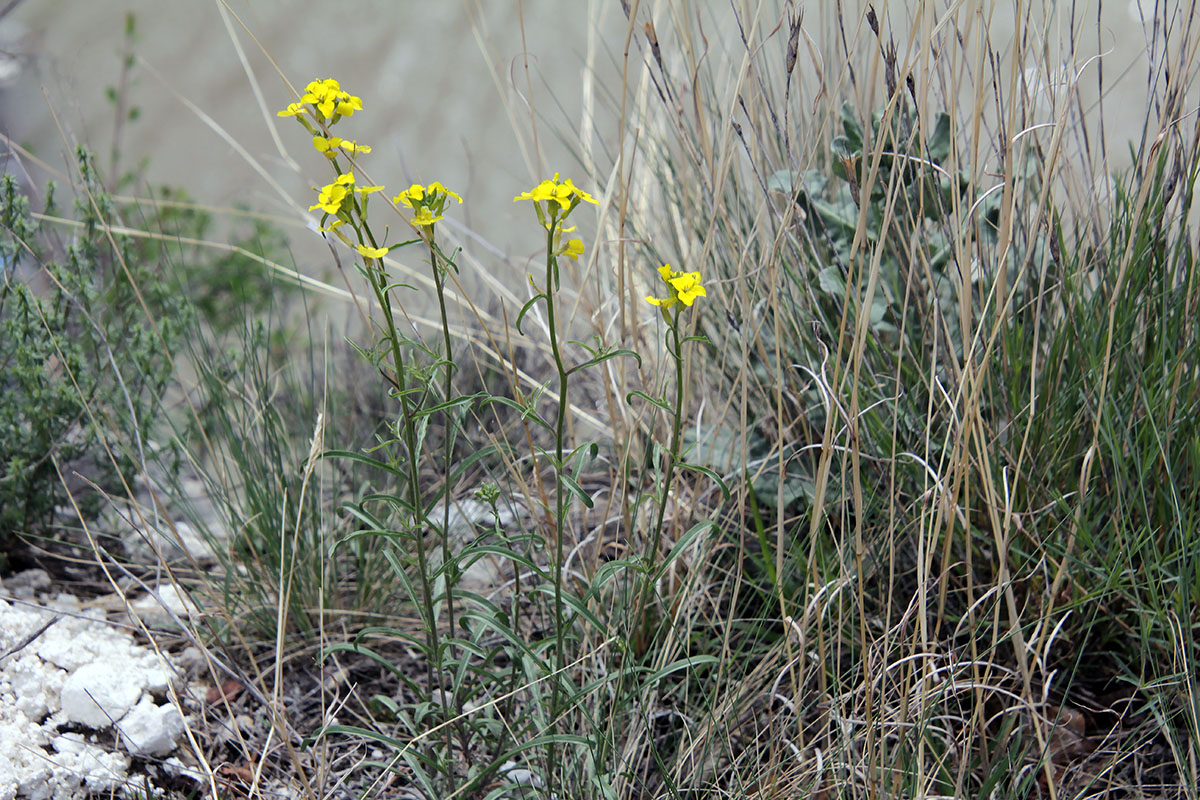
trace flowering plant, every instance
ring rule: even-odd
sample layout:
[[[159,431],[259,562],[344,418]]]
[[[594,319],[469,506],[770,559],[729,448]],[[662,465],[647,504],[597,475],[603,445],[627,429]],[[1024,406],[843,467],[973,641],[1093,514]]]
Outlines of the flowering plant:
[[[669,295],[663,299],[650,296],[645,297],[648,302],[663,309],[664,313],[672,309],[679,304],[690,307],[698,297],[706,297],[706,291],[701,282],[700,272],[683,272],[671,270],[670,265],[663,265],[658,270],[662,279],[668,286],[670,290]]]
[[[434,575],[431,553],[427,551],[426,536],[431,528],[441,534],[441,564],[454,564],[449,538],[451,483],[446,483],[441,524],[434,522],[420,474],[424,428],[435,409],[428,408],[428,398],[436,397],[432,376],[441,368],[444,377],[441,400],[447,409],[470,404],[471,398],[455,398],[452,383],[454,366],[444,287],[447,274],[455,269],[453,259],[441,253],[436,244],[432,225],[441,219],[449,198],[461,203],[463,198],[437,181],[426,186],[415,184],[395,197],[393,203],[413,210],[411,222],[428,248],[442,324],[443,353],[439,354],[419,341],[401,334],[394,295],[400,285],[388,277],[382,260],[392,249],[414,241],[384,247],[368,223],[367,202],[369,195],[385,190],[382,185],[358,185],[356,157],[371,153],[370,146],[331,134],[330,128],[363,108],[361,99],[344,91],[334,78],[310,82],[297,102],[291,103],[277,115],[296,118],[310,135],[313,147],[327,159],[336,176],[332,182],[317,189],[316,201],[308,210],[323,212],[319,231],[333,235],[361,258],[360,270],[374,294],[382,319],[370,318],[379,329],[378,346],[367,354],[393,388],[398,417],[389,460],[377,462],[404,479],[404,496],[396,498],[407,517],[396,535],[410,543],[418,564],[419,590],[412,595],[423,615],[428,686],[443,692],[446,717],[463,713],[458,684],[446,680],[446,664],[462,655],[455,647],[446,647],[439,641],[437,615],[445,612],[451,629],[455,629],[455,573],[445,571],[440,579]],[[451,469],[454,433],[444,436],[444,459],[447,472]],[[406,354],[413,351],[433,354],[437,361],[432,369]],[[450,412],[443,410],[449,430],[458,423]],[[442,744],[449,751],[452,743],[448,737]],[[390,372],[383,364],[390,359]]]
[[[561,180],[556,172],[554,178],[542,181],[530,190],[514,197],[514,202],[529,200],[533,202],[539,222],[550,234],[550,248],[553,255],[564,255],[575,261],[585,251],[582,239],[572,238],[563,243],[563,234],[575,231],[575,226],[567,227],[562,224],[570,214],[580,203],[585,202],[597,205],[597,201],[589,194],[573,184],[571,179]]]
[[[393,198],[393,202],[413,209],[416,213],[411,221],[415,226],[431,226],[442,219],[445,206],[449,198],[454,198],[458,203],[462,203],[461,196],[436,181],[426,186],[416,184]]]
[[[294,116],[307,125],[306,115],[321,123],[331,125],[363,108],[361,99],[342,90],[336,79],[323,79],[310,82],[300,100],[289,104],[284,110],[277,112],[277,117]]]

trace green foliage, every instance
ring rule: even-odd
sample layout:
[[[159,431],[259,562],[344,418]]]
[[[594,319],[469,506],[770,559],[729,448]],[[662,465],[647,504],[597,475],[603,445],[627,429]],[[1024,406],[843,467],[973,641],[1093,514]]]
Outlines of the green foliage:
[[[215,507],[215,518],[194,517],[192,522],[210,542],[222,569],[213,589],[216,601],[241,634],[273,639],[281,620],[286,631],[314,635],[322,611],[350,612],[342,621],[383,611],[392,595],[387,564],[380,552],[389,545],[382,539],[361,538],[335,551],[335,542],[346,534],[346,524],[330,512],[344,492],[366,481],[357,465],[318,459],[321,441],[328,434],[341,444],[370,442],[382,423],[367,410],[353,408],[361,399],[341,387],[361,385],[363,377],[341,371],[355,359],[336,359],[325,377],[313,367],[322,357],[308,330],[308,352],[278,351],[272,317],[243,320],[238,337],[216,334],[198,321],[190,332],[188,353],[196,378],[193,400],[196,414],[176,432],[194,463],[204,464],[205,495]],[[317,421],[337,420],[336,433],[327,434]],[[223,624],[213,631],[226,642],[234,633]],[[278,616],[281,601],[286,613]]]
[[[116,471],[127,469],[141,451],[157,416],[159,395],[170,374],[169,354],[178,341],[186,315],[185,306],[162,278],[123,241],[113,242],[104,227],[113,212],[112,201],[101,189],[90,155],[81,149],[77,154],[81,186],[74,210],[73,236],[67,240],[33,220],[30,203],[10,174],[0,183],[0,254],[3,258],[4,282],[0,293],[0,553],[8,552],[14,535],[44,527],[66,497],[55,465],[87,464],[86,474],[103,487],[114,488]],[[53,185],[47,190],[46,217],[54,216]]]
[[[185,190],[165,186],[157,189],[151,198],[139,202],[129,213],[138,226],[157,235],[162,240],[138,239],[131,243],[138,258],[148,260],[159,258],[165,253],[170,260],[186,268],[178,270],[178,278],[190,304],[216,335],[241,336],[246,320],[263,319],[296,293],[293,288],[278,282],[256,257],[276,262],[285,261],[287,243],[281,229],[260,217],[245,211],[230,230],[218,225],[212,214],[198,207]],[[211,241],[227,241],[229,245],[216,248],[204,246]]]
[[[1019,91],[1000,82],[971,107],[956,81],[940,82],[969,51],[952,35],[938,41],[938,67],[897,86],[893,44],[876,29],[887,102],[871,114],[880,87],[873,73],[832,70],[843,82],[821,83],[812,105],[786,106],[789,90],[812,85],[778,73],[783,47],[754,62],[760,85],[739,95],[732,115],[720,82],[694,105],[712,112],[693,128],[667,105],[665,129],[684,141],[665,158],[646,148],[652,213],[626,220],[641,241],[676,233],[678,253],[699,253],[722,272],[704,330],[717,345],[711,372],[713,405],[731,400],[689,431],[692,456],[728,476],[745,477],[718,568],[735,589],[724,629],[728,672],[794,634],[794,659],[758,686],[791,700],[755,733],[763,740],[804,742],[785,761],[879,777],[881,794],[1028,797],[1061,777],[1068,760],[1088,777],[1087,757],[1055,750],[1067,708],[1118,688],[1145,715],[1120,720],[1118,753],[1156,749],[1179,785],[1191,787],[1198,736],[1191,686],[1200,595],[1200,382],[1193,188],[1200,170],[1195,141],[1172,137],[1179,107],[1154,108],[1132,172],[1106,198],[1094,151],[1063,144],[1083,127],[1072,111],[1047,126]],[[726,773],[757,782],[759,765],[775,757],[770,743]],[[742,152],[709,154],[711,131],[727,124]],[[1017,707],[1051,710],[1042,727]],[[1081,796],[1081,784],[1062,782],[1058,796]],[[849,796],[862,788],[852,781],[826,793]],[[672,71],[662,66],[657,85],[671,87]],[[688,94],[702,93],[704,77],[693,77]],[[814,720],[841,717],[822,734]],[[838,107],[829,93],[858,98]]]

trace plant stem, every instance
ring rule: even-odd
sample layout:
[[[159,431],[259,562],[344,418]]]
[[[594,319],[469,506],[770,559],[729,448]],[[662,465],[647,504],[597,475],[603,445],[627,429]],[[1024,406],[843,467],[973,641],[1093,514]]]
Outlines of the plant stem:
[[[448,621],[451,639],[455,634],[454,586],[456,582],[457,566],[451,567],[451,551],[449,539],[449,525],[451,494],[450,476],[452,472],[453,434],[454,423],[451,408],[447,407],[445,415],[446,425],[444,436],[443,467],[446,475],[441,532],[442,568]],[[445,301],[443,273],[439,267],[437,250],[434,237],[434,226],[429,225],[427,242],[441,318],[444,352],[444,385],[443,402],[449,403],[451,397],[453,372],[452,347]],[[462,714],[457,681],[452,679],[450,704],[455,714]],[[447,756],[451,752],[452,736],[451,726],[446,726]],[[465,734],[461,725],[456,727],[463,738],[463,753],[467,754],[467,743]],[[439,656],[437,663],[440,674],[442,661]],[[447,699],[443,690],[443,705]]]
[[[653,577],[657,567],[658,555],[665,518],[665,510],[680,447],[683,411],[683,362],[679,330],[681,309],[677,306],[674,311],[674,319],[669,325],[674,349],[668,346],[668,350],[675,363],[675,401],[673,405],[672,433],[665,464],[656,520],[653,530],[649,556],[648,572],[638,615],[641,619],[641,630],[638,650],[647,645],[649,626],[649,606],[654,583]]]
[[[554,281],[557,270],[557,262],[554,253],[554,230],[558,222],[553,215],[547,230],[547,261],[545,293],[550,343],[559,379],[558,402],[556,425],[556,454],[555,467],[556,489],[554,580],[556,645],[555,652],[555,674],[551,684],[551,704],[550,708],[552,724],[558,719],[561,697],[561,672],[564,666],[564,637],[562,591],[562,570],[564,514],[563,449],[567,403],[568,375],[562,361],[557,335],[554,296]],[[553,780],[556,764],[556,745],[552,739],[548,746],[548,769],[547,781]]]
[[[428,242],[430,258],[441,317],[444,352],[444,385],[443,402],[449,403],[451,396],[454,365],[452,358],[452,346],[445,301],[443,273],[438,264],[438,254],[434,242],[434,228],[430,225]],[[443,571],[447,570],[450,557],[450,549],[448,532],[450,512],[451,496],[450,476],[453,451],[452,422],[448,417],[446,433],[444,439],[444,457],[443,464],[446,471],[446,484],[444,490],[444,507],[442,531]],[[446,602],[449,626],[452,633],[455,629],[455,615],[450,572],[446,572],[447,578]]]
[[[409,404],[407,381],[404,361],[387,287],[387,278],[380,262],[376,261],[374,267],[367,267],[371,284],[384,316],[396,380],[397,393],[400,400],[403,424],[402,431],[408,464],[407,474],[410,510],[422,590],[423,613],[426,619],[425,631],[428,654],[426,664],[429,686],[441,689],[441,669],[433,607],[432,588],[429,583],[428,559],[424,541],[424,516],[418,472],[418,458],[413,420],[413,411]],[[375,243],[368,229],[367,234],[374,247]]]

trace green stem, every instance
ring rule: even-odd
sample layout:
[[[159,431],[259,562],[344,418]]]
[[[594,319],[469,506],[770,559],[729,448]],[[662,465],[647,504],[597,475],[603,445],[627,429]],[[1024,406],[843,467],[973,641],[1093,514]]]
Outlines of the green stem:
[[[451,398],[453,371],[452,346],[445,301],[443,273],[438,264],[438,256],[434,241],[434,229],[432,224],[429,228],[428,241],[430,258],[441,317],[445,365],[443,402],[449,402]],[[446,485],[444,491],[444,507],[442,531],[442,543],[443,569],[446,575],[447,592],[446,597],[448,620],[452,636],[455,629],[455,614],[450,572],[446,571],[450,556],[450,549],[448,532],[449,524],[451,497],[450,475],[453,444],[451,433],[452,424],[448,420],[444,444],[444,458],[443,465],[446,470]]]
[[[440,658],[434,620],[432,589],[429,583],[428,559],[424,541],[424,517],[418,470],[418,458],[412,408],[409,403],[405,365],[387,287],[387,278],[380,262],[376,261],[374,267],[368,267],[371,284],[384,316],[396,380],[397,392],[400,400],[403,423],[402,433],[408,461],[407,470],[409,501],[422,590],[422,598],[428,654],[426,664],[429,686],[442,690],[441,679]],[[365,229],[372,246],[377,246],[369,229]]]
[[[680,447],[683,415],[683,392],[684,380],[682,351],[679,331],[681,308],[677,305],[674,311],[674,317],[669,326],[673,344],[668,350],[675,363],[675,402],[673,406],[672,434],[664,468],[661,491],[649,554],[648,574],[640,603],[640,613],[642,628],[641,635],[644,645],[648,636],[650,600],[654,584],[653,576],[656,570],[667,502]]]
[[[563,534],[565,506],[564,485],[562,474],[564,467],[563,457],[567,403],[568,375],[562,360],[557,336],[554,297],[554,285],[557,269],[557,262],[554,253],[554,230],[557,224],[556,215],[552,214],[550,223],[547,229],[547,261],[545,293],[550,343],[559,379],[558,406],[556,425],[556,460],[555,464],[556,492],[554,578],[556,643],[555,658],[555,674],[551,684],[552,690],[550,707],[552,724],[558,719],[561,698],[561,672],[565,664],[562,589]],[[556,744],[552,739],[548,746],[548,768],[547,782],[553,780],[556,767]]]
[[[446,414],[446,428],[444,436],[443,466],[446,475],[441,532],[442,566],[448,622],[451,638],[455,635],[454,585],[456,581],[457,565],[451,567],[451,549],[449,539],[449,525],[451,494],[450,476],[452,469],[453,431],[452,410],[448,408]],[[445,301],[443,273],[438,264],[438,255],[434,242],[434,226],[429,225],[427,243],[429,248],[430,260],[440,310],[443,336],[445,374],[443,402],[449,402],[451,397],[453,372],[452,347]],[[458,680],[451,680],[451,708],[459,715],[462,711],[458,690]],[[452,751],[452,725],[445,728],[448,755]],[[463,739],[463,753],[468,753],[465,730],[461,725],[456,727]],[[440,674],[442,661],[439,656],[437,666]]]

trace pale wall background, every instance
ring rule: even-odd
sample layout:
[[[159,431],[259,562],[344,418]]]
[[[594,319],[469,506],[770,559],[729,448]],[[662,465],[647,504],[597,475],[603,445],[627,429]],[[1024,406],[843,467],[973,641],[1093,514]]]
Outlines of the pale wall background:
[[[257,39],[230,20],[271,112],[289,100],[266,49],[287,77],[300,86],[314,77],[336,76],[348,90],[363,97],[366,111],[342,123],[337,132],[374,145],[368,168],[372,177],[395,191],[414,181],[440,180],[470,199],[456,218],[520,262],[539,249],[528,235],[529,211],[510,202],[513,195],[555,168],[578,176],[570,144],[582,128],[587,64],[596,68],[596,136],[611,141],[616,127],[603,96],[617,89],[626,25],[618,0],[508,0],[412,2],[405,0],[230,0],[230,5]],[[105,154],[114,124],[103,90],[117,81],[124,12],[134,12],[141,38],[135,52],[142,58],[130,96],[143,111],[142,120],[126,127],[121,141],[128,160],[147,155],[151,182],[184,186],[199,202],[223,208],[240,202],[299,221],[297,208],[310,202],[310,185],[327,182],[327,167],[292,120],[263,117],[216,2],[212,0],[25,0],[4,20],[0,46],[19,55],[20,74],[0,91],[0,126],[17,141],[29,143],[51,166],[64,171],[72,141],[81,140]],[[1085,20],[1077,64],[1102,51],[1110,94],[1103,108],[1113,154],[1124,155],[1123,140],[1139,134],[1145,102],[1147,32],[1139,20],[1138,1],[1051,3],[1031,5],[1061,59],[1067,35],[1063,21],[1072,4]],[[974,3],[989,20],[991,44],[1001,51],[1011,43],[1015,2]],[[276,191],[179,100],[186,97],[239,142],[280,185]],[[737,36],[724,0],[705,0],[682,5],[707,20],[710,37]],[[810,35],[823,37],[832,17],[833,0],[801,2]],[[893,24],[914,12],[919,4],[879,2],[875,6]],[[533,158],[527,93],[539,114],[538,141],[545,160]],[[668,31],[666,3],[642,3]],[[844,0],[846,19],[861,19],[862,1]],[[528,88],[522,53],[529,53],[533,86]],[[313,259],[328,260],[322,245],[313,240]],[[934,16],[948,4],[920,4]],[[298,261],[306,258],[302,236],[296,239]],[[467,240],[482,258],[489,247]],[[283,154],[270,134],[276,122]],[[1149,12],[1154,0],[1140,0]]]

